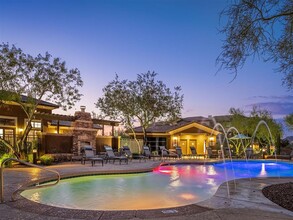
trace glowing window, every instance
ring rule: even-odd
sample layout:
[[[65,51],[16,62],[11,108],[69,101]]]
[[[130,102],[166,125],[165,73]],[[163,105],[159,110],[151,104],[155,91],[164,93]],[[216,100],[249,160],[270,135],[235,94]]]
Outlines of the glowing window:
[[[41,121],[35,120],[34,119],[31,123],[33,129],[40,130],[41,130],[42,126],[42,125]],[[26,121],[25,119],[27,125],[28,121],[26,118]]]
[[[34,121],[31,123],[33,128],[41,129],[41,122],[37,121]]]
[[[0,117],[0,126],[16,126],[16,119],[14,118],[8,118]]]

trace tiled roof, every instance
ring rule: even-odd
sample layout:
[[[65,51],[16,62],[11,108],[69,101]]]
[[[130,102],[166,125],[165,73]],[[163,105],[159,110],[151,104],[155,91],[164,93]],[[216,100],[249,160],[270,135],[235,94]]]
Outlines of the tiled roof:
[[[230,115],[223,115],[219,116],[214,116],[214,117],[216,121],[217,122],[222,123],[223,122],[227,122],[231,121],[231,117],[233,116]]]
[[[72,125],[72,121],[64,121],[60,120],[59,122],[59,126],[71,127]],[[98,129],[102,129],[102,126],[98,124],[93,124],[93,128]],[[58,123],[57,120],[52,120],[51,123],[51,125],[57,126]]]
[[[66,121],[72,121],[76,120],[76,117],[75,116],[67,115],[57,114],[41,112],[36,112],[35,115],[38,119],[55,120]]]
[[[7,96],[15,94],[17,98],[18,97],[20,97],[15,93],[9,91],[1,90],[0,89],[0,94],[1,92],[2,96],[1,98],[4,98],[4,101],[14,101],[12,100],[6,100]],[[40,105],[49,107],[58,108],[59,108],[59,106],[55,104],[45,101],[41,100],[39,104]],[[20,95],[21,102],[26,103],[28,101],[28,97],[24,95]],[[12,97],[12,99],[14,98],[16,97]]]
[[[60,119],[59,123],[59,127],[60,126],[72,127],[71,126],[72,121],[61,121]],[[58,122],[57,120],[52,120],[51,123],[51,125],[53,125],[57,126]]]
[[[41,100],[40,103],[40,105],[46,106],[50,107],[59,108],[59,106],[55,104],[45,101]],[[27,102],[28,97],[24,95],[21,95],[21,101],[23,102]]]
[[[183,118],[179,120],[175,123],[171,124],[166,122],[157,122],[151,125],[147,130],[147,132],[152,133],[165,133],[193,123],[194,122],[195,122],[210,128],[213,128],[214,123],[212,119],[209,117],[210,118],[200,116],[196,116],[194,117],[189,117]],[[229,121],[230,116],[216,116],[214,117],[216,121],[217,122]],[[135,132],[140,133],[142,132],[142,127],[136,127],[134,130]]]

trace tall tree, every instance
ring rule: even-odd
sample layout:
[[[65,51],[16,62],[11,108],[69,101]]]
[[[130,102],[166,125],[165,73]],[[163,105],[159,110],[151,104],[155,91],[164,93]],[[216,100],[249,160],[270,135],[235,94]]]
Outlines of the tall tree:
[[[277,72],[283,73],[283,85],[287,87],[289,90],[293,89],[293,4],[292,0],[239,0],[223,10],[222,14],[226,22],[221,31],[225,35],[225,39],[223,44],[221,53],[217,59],[217,63],[220,64],[220,69],[222,68],[235,73],[235,78],[237,75],[237,70],[243,66],[249,56],[257,56],[265,61],[271,61],[278,64]]]
[[[26,114],[27,119],[27,123],[22,134],[17,143],[16,149],[11,146],[16,154],[22,153],[26,155],[26,143],[27,137],[32,127],[31,123],[38,107],[42,99],[54,102],[65,110],[72,107],[76,101],[80,100],[81,95],[79,89],[83,83],[78,69],[68,69],[64,61],[59,58],[54,58],[47,52],[44,56],[40,54],[35,57],[24,53],[20,48],[16,48],[13,44],[11,47],[7,44],[0,44],[0,98],[2,102],[11,101],[18,103]],[[27,97],[24,102],[22,94]],[[7,146],[10,144],[2,140]]]
[[[285,117],[285,122],[287,126],[290,130],[293,130],[293,113],[288,115]]]
[[[230,109],[229,112],[232,117],[230,125],[236,127],[240,133],[244,134],[247,136],[251,137],[254,133],[259,122],[262,120],[266,122],[269,128],[272,135],[272,141],[270,135],[270,134],[265,125],[260,125],[256,133],[255,137],[255,141],[259,143],[260,147],[264,147],[272,144],[276,144],[279,138],[282,133],[282,129],[281,125],[276,122],[272,117],[270,112],[265,109],[261,109],[256,106],[254,106],[251,112],[246,116],[242,110],[233,108]]]
[[[147,132],[147,128],[156,121],[161,120],[174,120],[181,116],[181,110],[183,106],[183,95],[180,94],[180,87],[175,87],[173,91],[169,88],[161,81],[156,79],[157,73],[148,71],[147,73],[138,74],[137,79],[133,81],[127,80],[120,80],[117,74],[115,79],[108,84],[103,90],[104,96],[98,99],[95,107],[99,108],[103,115],[115,120],[119,120],[123,122],[126,127],[132,131],[135,136],[134,128],[136,121],[141,126],[144,134],[144,141],[146,140]]]

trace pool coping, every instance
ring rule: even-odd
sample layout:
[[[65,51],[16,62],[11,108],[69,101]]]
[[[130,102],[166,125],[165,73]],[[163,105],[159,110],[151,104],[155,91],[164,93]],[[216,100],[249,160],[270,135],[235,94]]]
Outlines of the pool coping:
[[[53,217],[67,218],[74,219],[74,218],[91,219],[96,218],[101,220],[106,219],[124,219],[141,218],[145,219],[157,217],[156,218],[166,217],[198,214],[216,209],[214,204],[210,205],[213,198],[216,198],[219,191],[228,184],[235,182],[234,180],[223,183],[219,186],[215,194],[209,199],[193,204],[182,206],[156,209],[138,210],[85,210],[56,207],[35,202],[32,201],[25,198],[20,195],[23,190],[14,192],[17,199],[16,201],[5,202],[8,206],[27,212]],[[149,168],[125,170],[110,170],[85,172],[80,172],[61,175],[61,179],[72,178],[81,176],[98,175],[130,174],[150,172],[157,167],[159,163]],[[20,187],[22,188],[36,184],[55,180],[57,178],[47,177],[25,183]],[[261,177],[256,178],[248,178],[238,179],[237,181],[255,180],[253,181],[276,179],[276,177]],[[173,161],[171,162],[164,162],[159,164],[165,165],[178,164],[190,164],[190,161]],[[211,164],[218,163],[217,161],[201,162],[196,161],[192,164]],[[289,214],[283,210],[283,208],[279,207],[281,213]],[[289,178],[277,178],[285,180]]]

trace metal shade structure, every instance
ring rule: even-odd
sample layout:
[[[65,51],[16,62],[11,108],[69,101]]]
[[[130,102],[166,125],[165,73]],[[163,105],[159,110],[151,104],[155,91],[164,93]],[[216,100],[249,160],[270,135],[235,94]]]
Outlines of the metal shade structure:
[[[233,140],[246,139],[251,139],[251,137],[249,137],[243,134],[239,134],[234,136],[230,138],[229,139],[229,140]]]

